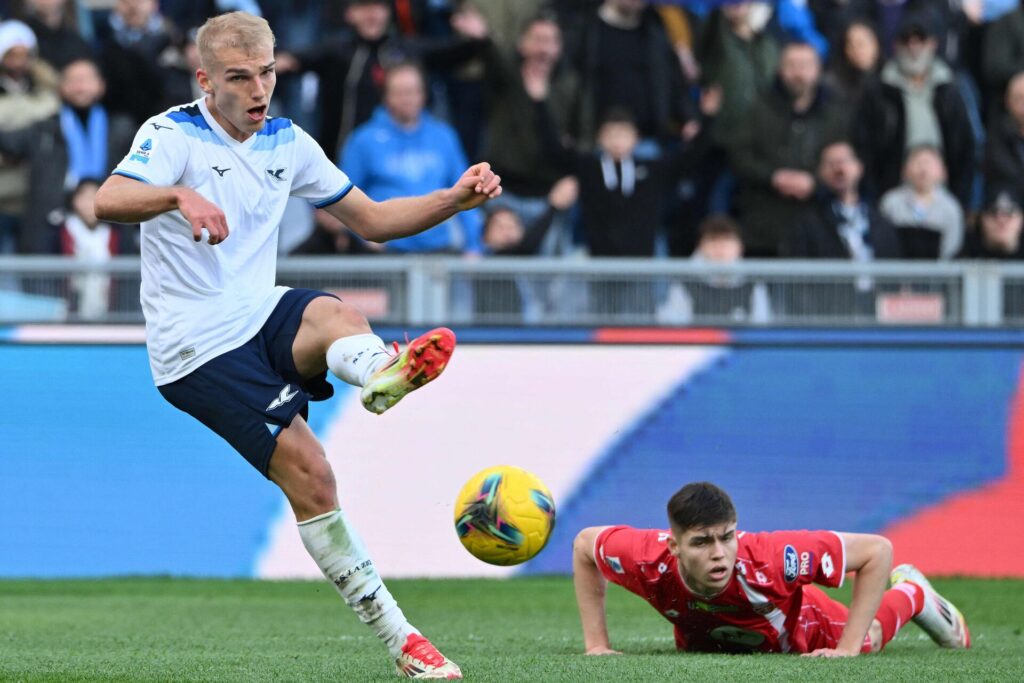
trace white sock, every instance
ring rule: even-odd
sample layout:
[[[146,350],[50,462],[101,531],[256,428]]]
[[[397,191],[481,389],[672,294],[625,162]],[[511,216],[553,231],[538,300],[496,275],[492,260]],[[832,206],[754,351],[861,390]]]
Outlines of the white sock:
[[[326,355],[327,364],[333,374],[347,383],[357,386],[364,386],[372,374],[391,357],[382,339],[376,335],[369,333],[342,337],[331,344]]]
[[[398,657],[408,635],[420,632],[410,625],[375,569],[360,538],[347,524],[342,511],[336,510],[299,523],[299,532],[304,545],[324,574],[334,585],[344,600],[356,613],[362,622],[368,625],[386,645],[394,658]]]

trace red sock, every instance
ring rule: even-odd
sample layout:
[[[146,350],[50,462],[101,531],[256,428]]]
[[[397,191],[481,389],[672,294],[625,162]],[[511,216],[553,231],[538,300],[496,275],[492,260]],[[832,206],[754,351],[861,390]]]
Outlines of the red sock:
[[[923,590],[916,584],[911,582],[904,582],[885,592],[875,618],[880,622],[882,631],[882,647],[891,641],[898,631],[923,609],[925,597]]]

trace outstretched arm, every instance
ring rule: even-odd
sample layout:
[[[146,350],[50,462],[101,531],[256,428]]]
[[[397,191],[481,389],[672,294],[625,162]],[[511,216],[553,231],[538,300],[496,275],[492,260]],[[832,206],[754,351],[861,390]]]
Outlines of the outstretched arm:
[[[809,654],[813,656],[854,656],[860,653],[866,636],[888,586],[889,576],[892,566],[892,546],[889,540],[879,535],[842,533],[845,549],[847,571],[852,571],[856,576],[846,625],[835,649],[819,649]]]
[[[198,243],[204,228],[209,232],[209,245],[215,245],[227,239],[229,231],[224,212],[191,188],[180,186],[156,186],[116,174],[110,176],[99,189],[95,198],[95,211],[98,218],[107,221],[125,223],[138,223],[177,209],[192,226],[193,237]]]
[[[611,649],[606,620],[605,601],[607,582],[597,566],[594,554],[594,545],[598,536],[606,527],[590,527],[583,530],[576,536],[573,547],[573,563],[574,585],[584,637],[585,652],[589,655],[620,654]]]
[[[477,207],[501,194],[500,177],[493,172],[488,163],[484,162],[470,167],[451,188],[435,191],[428,194],[415,197],[396,198],[381,202],[374,201],[357,188],[353,188],[344,198],[324,208],[364,239],[376,242],[383,242],[420,233],[446,220],[456,213]]]

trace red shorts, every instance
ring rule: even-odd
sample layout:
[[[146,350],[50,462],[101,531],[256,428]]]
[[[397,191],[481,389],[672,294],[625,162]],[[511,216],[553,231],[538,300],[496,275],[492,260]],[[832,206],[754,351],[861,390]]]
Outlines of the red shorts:
[[[848,607],[832,599],[816,586],[808,585],[803,588],[804,598],[796,624],[791,635],[791,643],[806,644],[795,651],[808,652],[823,648],[832,649],[836,647],[844,629],[848,618]],[[871,651],[870,639],[867,635],[861,649],[862,654]]]

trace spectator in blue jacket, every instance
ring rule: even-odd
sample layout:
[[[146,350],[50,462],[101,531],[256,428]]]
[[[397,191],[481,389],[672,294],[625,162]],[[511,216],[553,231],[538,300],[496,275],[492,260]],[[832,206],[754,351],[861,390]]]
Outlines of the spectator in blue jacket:
[[[468,162],[453,128],[424,111],[426,96],[423,73],[417,64],[402,62],[389,68],[384,75],[383,105],[376,110],[370,120],[355,129],[343,149],[340,165],[355,185],[378,202],[397,197],[424,194],[450,186],[462,173]],[[387,242],[386,251],[398,253],[479,253],[481,249],[482,218],[479,211],[473,210],[456,215],[442,224],[416,235]]]

